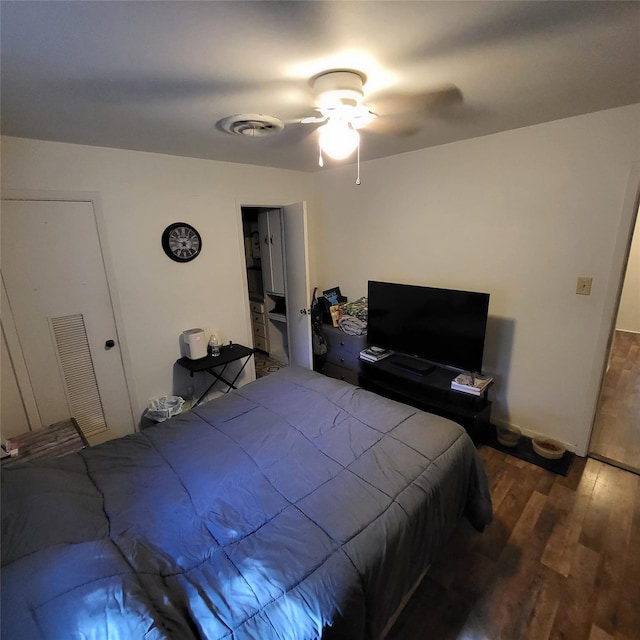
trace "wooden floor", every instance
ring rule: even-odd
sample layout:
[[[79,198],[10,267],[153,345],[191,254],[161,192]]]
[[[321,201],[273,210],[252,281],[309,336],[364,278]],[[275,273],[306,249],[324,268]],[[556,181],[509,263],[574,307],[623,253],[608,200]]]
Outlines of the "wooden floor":
[[[640,636],[640,476],[593,459],[577,458],[566,478],[486,447],[481,447],[480,454],[485,463],[490,482],[495,516],[491,525],[480,535],[464,521],[416,591],[389,634],[386,640],[561,640],[638,640]]]
[[[255,352],[254,357],[256,374],[256,378],[264,377],[278,370],[284,366],[286,366],[262,352]]]
[[[624,468],[640,472],[640,334],[628,332],[615,331],[608,368],[604,379],[590,446],[590,454],[602,460],[612,462]]]

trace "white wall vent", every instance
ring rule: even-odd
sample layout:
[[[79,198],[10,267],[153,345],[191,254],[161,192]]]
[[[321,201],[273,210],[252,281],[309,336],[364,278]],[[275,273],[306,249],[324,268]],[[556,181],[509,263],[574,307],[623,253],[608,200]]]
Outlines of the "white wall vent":
[[[273,116],[252,113],[250,114],[238,114],[224,118],[217,123],[218,128],[227,133],[248,137],[263,137],[278,134],[284,130],[285,126],[283,121]]]

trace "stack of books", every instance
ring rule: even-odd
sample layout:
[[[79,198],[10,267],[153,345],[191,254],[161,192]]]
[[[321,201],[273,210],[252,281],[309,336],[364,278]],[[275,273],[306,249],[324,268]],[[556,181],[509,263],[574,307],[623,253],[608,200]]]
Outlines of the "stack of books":
[[[376,362],[390,355],[392,355],[393,351],[374,346],[372,346],[360,351],[359,355],[360,359],[371,362]]]
[[[492,377],[475,374],[459,374],[451,383],[451,389],[474,395],[480,396],[493,381]]]

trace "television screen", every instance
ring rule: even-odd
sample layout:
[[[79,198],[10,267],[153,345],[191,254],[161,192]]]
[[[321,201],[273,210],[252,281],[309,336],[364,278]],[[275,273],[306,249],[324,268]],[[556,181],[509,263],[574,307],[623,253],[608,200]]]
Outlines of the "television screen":
[[[368,281],[368,319],[367,342],[369,346],[378,346],[434,363],[474,372],[481,373],[490,294],[374,281]]]

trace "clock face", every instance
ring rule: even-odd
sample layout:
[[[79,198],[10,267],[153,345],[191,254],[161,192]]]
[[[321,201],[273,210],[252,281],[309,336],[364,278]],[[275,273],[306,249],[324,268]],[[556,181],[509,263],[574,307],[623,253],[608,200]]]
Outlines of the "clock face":
[[[187,262],[197,257],[201,251],[202,243],[200,234],[191,225],[181,222],[170,224],[164,231],[162,237],[162,246],[166,254],[172,259],[178,262]]]

